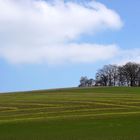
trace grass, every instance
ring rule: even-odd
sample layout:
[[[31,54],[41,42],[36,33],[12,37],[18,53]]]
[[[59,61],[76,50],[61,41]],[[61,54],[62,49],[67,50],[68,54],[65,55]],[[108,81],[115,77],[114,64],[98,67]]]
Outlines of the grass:
[[[140,88],[116,87],[103,87],[99,88],[79,88],[63,89],[26,92],[1,94],[0,97],[0,140],[140,140]]]

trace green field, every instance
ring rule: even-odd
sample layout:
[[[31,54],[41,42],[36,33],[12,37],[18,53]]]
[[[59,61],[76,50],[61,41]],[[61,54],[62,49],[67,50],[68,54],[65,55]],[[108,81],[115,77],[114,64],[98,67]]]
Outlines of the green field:
[[[116,87],[104,87],[100,88],[82,88],[64,89],[41,91],[37,91],[16,93],[0,94],[0,140],[140,140],[140,88]]]

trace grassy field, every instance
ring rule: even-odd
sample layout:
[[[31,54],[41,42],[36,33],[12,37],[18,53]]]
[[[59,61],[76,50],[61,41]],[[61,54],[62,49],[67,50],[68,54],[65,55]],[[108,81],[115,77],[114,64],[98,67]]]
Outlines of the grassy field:
[[[80,88],[51,90],[45,91],[24,92],[18,93],[0,94],[0,140],[140,140],[140,88],[113,87],[100,88]]]

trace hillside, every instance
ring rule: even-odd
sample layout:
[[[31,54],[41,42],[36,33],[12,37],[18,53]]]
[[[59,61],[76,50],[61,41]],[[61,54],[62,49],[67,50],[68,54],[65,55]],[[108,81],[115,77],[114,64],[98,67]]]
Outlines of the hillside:
[[[66,89],[46,90],[38,91],[10,93],[4,94],[0,94],[0,140],[57,140],[121,140],[140,140],[140,132],[139,134],[140,126],[140,88],[116,87],[97,87],[95,88],[72,88]]]

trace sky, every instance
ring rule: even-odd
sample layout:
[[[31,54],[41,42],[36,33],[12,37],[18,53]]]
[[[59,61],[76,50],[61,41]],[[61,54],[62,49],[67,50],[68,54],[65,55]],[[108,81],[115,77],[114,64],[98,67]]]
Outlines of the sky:
[[[139,15],[140,11],[140,1],[138,0],[87,0],[17,0],[0,0],[0,92],[20,91],[69,87],[73,87],[78,86],[80,77],[82,76],[86,76],[94,79],[96,71],[106,64],[113,64],[122,65],[129,61],[140,63],[140,27],[139,29],[140,21]]]

